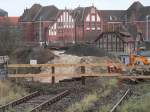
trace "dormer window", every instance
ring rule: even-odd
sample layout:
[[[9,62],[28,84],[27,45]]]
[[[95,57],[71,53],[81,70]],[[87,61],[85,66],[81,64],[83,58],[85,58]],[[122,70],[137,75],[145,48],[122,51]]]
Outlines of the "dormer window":
[[[116,21],[117,19],[117,17],[115,16],[109,16],[109,20],[112,21]]]
[[[109,20],[112,21],[113,20],[112,16],[109,16]]]

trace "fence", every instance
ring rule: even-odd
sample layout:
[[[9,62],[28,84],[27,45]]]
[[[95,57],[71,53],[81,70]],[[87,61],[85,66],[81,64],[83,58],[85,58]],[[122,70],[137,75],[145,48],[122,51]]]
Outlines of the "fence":
[[[7,76],[7,66],[9,58],[8,56],[0,56],[0,79],[5,79]]]
[[[33,65],[29,64],[12,64],[8,65],[8,68],[12,68],[16,69],[16,73],[15,74],[11,74],[10,73],[9,78],[29,78],[44,77],[51,77],[51,81],[54,85],[55,81],[55,78],[61,76],[67,77],[68,76],[73,77],[71,78],[77,77],[81,77],[83,85],[84,83],[85,85],[85,77],[90,76],[94,76],[109,77],[117,77],[121,75],[117,73],[113,74],[103,73],[87,73],[86,70],[87,67],[107,67],[107,64],[105,63],[98,64],[94,63],[96,64],[37,64]],[[39,74],[21,74],[19,73],[18,75],[17,70],[17,68],[25,68],[23,67],[27,68],[36,67],[49,67],[47,68],[51,69],[51,73]],[[72,67],[76,67],[80,68],[80,73],[70,73],[66,74],[60,73],[56,73],[56,68],[58,67],[64,67],[62,68],[67,67],[65,68]],[[117,65],[117,63],[114,64]]]

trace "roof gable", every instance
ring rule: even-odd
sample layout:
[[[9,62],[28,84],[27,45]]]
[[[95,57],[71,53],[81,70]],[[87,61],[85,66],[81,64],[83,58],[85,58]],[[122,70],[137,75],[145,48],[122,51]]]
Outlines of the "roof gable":
[[[99,10],[99,14],[100,12],[104,20],[109,22],[114,21],[123,21],[125,17],[124,16],[126,12],[125,10]]]
[[[110,35],[114,34],[118,37],[117,38],[121,39],[123,42],[133,42],[133,38],[129,35],[124,32],[104,32],[102,33],[96,38],[94,42],[97,42],[101,37],[102,39],[103,35],[105,35],[112,34]]]
[[[32,21],[35,16],[37,13],[42,7],[42,6],[38,4],[34,4],[30,9],[25,9],[23,14],[20,18],[19,20],[23,22],[28,22]]]
[[[50,21],[55,20],[57,15],[59,11],[58,8],[57,8],[53,5],[49,6],[46,6],[41,8],[41,9],[34,19],[34,20],[39,21],[40,21],[40,19],[43,21]]]
[[[7,12],[2,9],[0,9],[0,16],[8,16],[8,12]]]
[[[127,10],[129,11],[130,10],[137,10],[143,7],[145,7],[138,1],[134,2]]]
[[[92,7],[93,8],[95,7],[91,6],[89,7],[79,7],[74,10],[72,16],[73,14],[73,18],[77,21],[77,24],[82,23],[84,20],[84,16],[85,18],[90,11]]]
[[[140,14],[138,18],[139,21],[145,21],[146,20],[146,16],[149,15],[150,15],[150,6],[145,7],[141,8],[139,12]]]

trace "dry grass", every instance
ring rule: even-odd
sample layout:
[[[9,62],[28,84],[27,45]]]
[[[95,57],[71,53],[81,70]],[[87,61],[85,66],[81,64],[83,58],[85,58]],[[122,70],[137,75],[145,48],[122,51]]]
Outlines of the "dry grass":
[[[118,112],[150,112],[150,102],[149,104],[150,98],[150,84],[140,84],[142,85],[137,85],[136,90],[133,92],[137,92],[135,93],[139,95],[137,97],[133,97],[132,99],[132,97],[128,100],[123,103],[118,109]]]
[[[109,111],[111,107],[111,105],[107,105],[105,106],[106,105],[102,106],[99,110],[99,111],[96,112],[109,112]]]
[[[77,102],[67,109],[66,112],[84,112],[88,110],[98,98],[97,94],[93,94],[86,96],[83,98],[84,99],[79,102]]]
[[[27,94],[27,92],[25,90],[18,86],[14,84],[9,82],[10,81],[0,81],[0,105],[3,105],[11,101],[21,97]]]
[[[121,106],[119,107],[118,112],[149,112],[150,110],[149,111],[150,105],[149,100],[150,102],[150,96],[145,96],[144,98],[136,99],[131,99],[127,101]]]
[[[117,80],[115,79],[106,79],[108,80],[104,79],[100,79],[103,80],[102,87],[103,88],[93,91],[93,93],[86,96],[79,102],[75,102],[77,103],[71,105],[65,112],[85,112],[89,110],[93,105],[94,107],[94,102],[98,101],[99,100],[103,97],[105,97],[109,94],[110,94],[113,89],[113,88],[117,86]],[[109,110],[109,106],[110,108],[109,104],[108,106],[106,106],[102,108],[100,108],[98,112],[107,112],[105,111]],[[104,89],[106,90],[103,90]]]

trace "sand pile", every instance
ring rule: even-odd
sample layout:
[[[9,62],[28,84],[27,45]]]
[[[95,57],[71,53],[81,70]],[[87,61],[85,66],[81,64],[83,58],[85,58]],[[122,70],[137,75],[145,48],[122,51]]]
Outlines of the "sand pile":
[[[54,52],[60,57],[57,57],[53,60],[52,60],[47,63],[56,64],[78,64],[85,63],[83,64],[99,63],[106,63],[107,57],[103,57],[87,56],[77,56],[65,54],[62,54],[62,51],[61,54]],[[81,68],[79,67],[56,67],[55,69],[55,73],[60,75],[56,77],[56,81],[63,80],[61,79],[66,79],[74,77],[79,77],[81,72]],[[103,73],[107,71],[107,68],[105,67],[88,67],[90,68],[86,68],[86,73]],[[51,68],[48,68],[44,67],[42,68],[41,69],[41,73],[48,74],[46,73],[51,74]],[[46,82],[50,82],[51,80],[51,78],[45,78],[47,79],[43,78],[43,80],[41,77],[40,81]],[[65,76],[62,75],[65,74]]]

